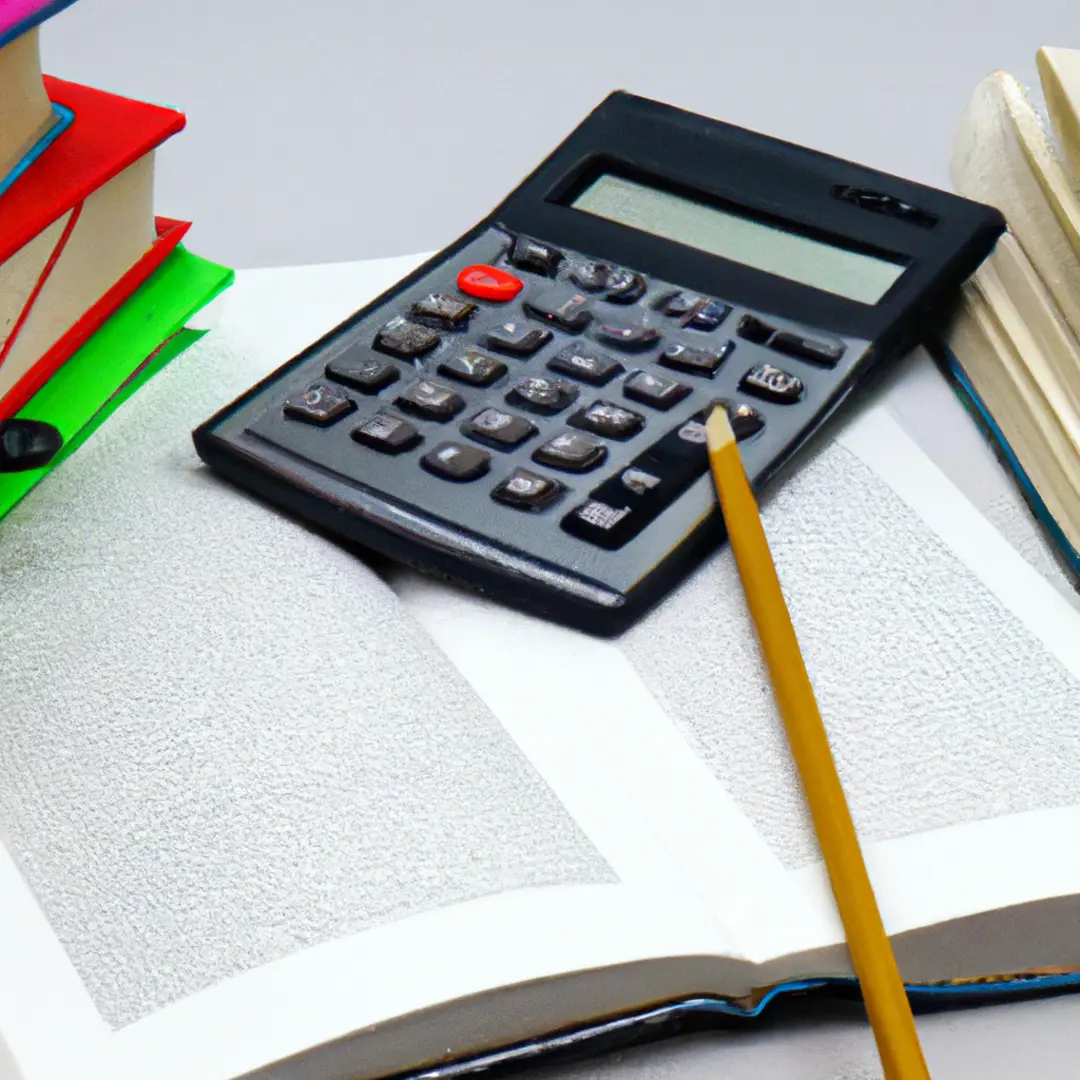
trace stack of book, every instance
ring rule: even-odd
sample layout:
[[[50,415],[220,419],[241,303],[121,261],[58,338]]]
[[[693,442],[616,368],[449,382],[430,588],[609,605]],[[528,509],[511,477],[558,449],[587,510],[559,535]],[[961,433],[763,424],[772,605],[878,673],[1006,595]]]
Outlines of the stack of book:
[[[959,127],[951,164],[953,183],[961,194],[1000,207],[1010,226],[993,253],[964,288],[962,301],[940,347],[941,357],[968,404],[992,438],[1054,544],[1064,566],[1080,577],[1080,196],[1080,50],[1042,48],[1036,57],[1045,102],[1030,94],[1016,77],[1003,71],[991,74],[977,87]]]
[[[191,224],[153,215],[154,150],[185,125],[181,113],[42,75],[38,37],[40,24],[75,0],[13,0],[0,8],[0,517],[42,477],[77,448],[115,408],[200,335],[185,327],[191,316],[231,282],[233,272],[187,252],[180,243]]]

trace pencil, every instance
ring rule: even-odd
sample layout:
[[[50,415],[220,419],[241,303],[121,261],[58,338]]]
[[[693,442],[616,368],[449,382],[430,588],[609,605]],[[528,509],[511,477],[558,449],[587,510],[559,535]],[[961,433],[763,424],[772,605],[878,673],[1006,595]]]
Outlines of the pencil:
[[[845,932],[854,970],[860,985],[886,1080],[929,1080],[911,1009],[880,915],[825,730],[756,505],[725,407],[717,406],[705,424],[710,462],[727,532],[799,774]]]

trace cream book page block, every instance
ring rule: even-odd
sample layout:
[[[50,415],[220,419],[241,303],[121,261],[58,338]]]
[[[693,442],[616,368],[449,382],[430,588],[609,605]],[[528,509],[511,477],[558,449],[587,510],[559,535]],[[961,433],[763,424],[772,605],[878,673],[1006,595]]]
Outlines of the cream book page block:
[[[68,241],[37,298],[23,327],[0,370],[0,398],[5,394],[33,365],[148,249],[154,240],[153,211],[153,153],[148,154],[86,198]]]
[[[54,122],[53,111],[42,82],[39,48],[39,29],[35,27],[0,49],[0,181],[50,128]]]

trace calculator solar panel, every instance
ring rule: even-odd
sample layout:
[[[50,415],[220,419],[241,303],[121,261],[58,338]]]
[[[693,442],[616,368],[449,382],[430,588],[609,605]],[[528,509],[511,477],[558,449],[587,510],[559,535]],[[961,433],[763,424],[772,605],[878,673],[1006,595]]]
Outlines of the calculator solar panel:
[[[910,344],[927,311],[979,264],[1003,226],[995,210],[627,95],[614,95],[485,222],[199,428],[195,446],[211,466],[269,500],[349,540],[550,618],[605,635],[620,632],[685,575],[723,537],[704,442],[704,418],[719,403],[729,413],[751,481],[760,488],[880,361]],[[670,149],[696,145],[738,164],[755,157],[770,182],[709,198],[709,174],[659,178],[641,163],[666,140]],[[776,172],[783,166],[789,204],[782,222],[775,215]],[[754,193],[773,199],[769,213],[752,205]],[[799,192],[819,174],[821,191]]]

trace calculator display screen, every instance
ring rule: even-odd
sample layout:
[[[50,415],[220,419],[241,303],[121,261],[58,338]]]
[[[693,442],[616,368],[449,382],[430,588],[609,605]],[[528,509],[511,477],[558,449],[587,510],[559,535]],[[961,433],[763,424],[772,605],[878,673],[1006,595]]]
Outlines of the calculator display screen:
[[[761,270],[865,304],[875,304],[904,272],[905,265],[828,244],[709,204],[639,183],[611,173],[604,173],[570,203],[575,208]]]

